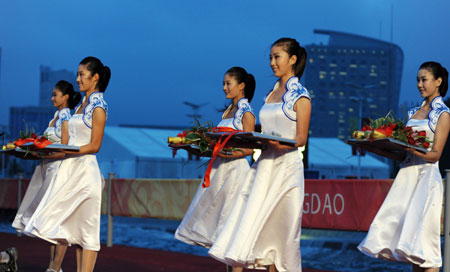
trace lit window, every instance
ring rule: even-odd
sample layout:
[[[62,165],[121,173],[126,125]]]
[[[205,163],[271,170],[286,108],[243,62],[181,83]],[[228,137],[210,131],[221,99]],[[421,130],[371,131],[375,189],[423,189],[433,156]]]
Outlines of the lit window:
[[[355,64],[350,64],[350,68],[357,68],[357,65]]]
[[[353,112],[354,111],[353,108],[349,108],[348,110],[349,112]]]
[[[314,62],[313,58],[310,58],[309,61],[311,63],[313,63]]]
[[[377,73],[373,73],[373,72],[368,75],[372,77],[377,77]]]
[[[330,63],[329,66],[332,67],[337,67],[337,64],[334,63]]]
[[[377,108],[377,105],[373,104],[371,104],[370,103],[369,108]]]
[[[324,59],[326,57],[323,55],[319,55],[320,60],[321,59]]]
[[[342,76],[346,76],[347,74],[347,72],[342,71],[338,73]]]

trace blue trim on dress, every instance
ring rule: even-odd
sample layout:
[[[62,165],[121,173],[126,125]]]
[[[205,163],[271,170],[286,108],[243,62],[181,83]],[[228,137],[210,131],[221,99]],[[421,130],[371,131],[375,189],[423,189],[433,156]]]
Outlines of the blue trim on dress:
[[[237,107],[237,109],[234,115],[233,122],[232,122],[235,129],[239,129],[237,123],[241,124],[241,125],[243,129],[242,121],[243,117],[246,112],[250,112],[253,116],[254,115],[253,110],[249,103],[247,98],[243,97],[239,99],[236,105]]]
[[[283,102],[282,109],[283,112],[288,119],[292,121],[296,121],[296,116],[290,116],[290,111],[295,113],[294,109],[294,105],[298,100],[299,99],[303,97],[307,98],[311,101],[310,95],[306,88],[300,84],[298,77],[294,76],[291,76],[293,77],[289,78],[285,85],[286,92],[283,94],[282,99]],[[292,96],[290,97],[288,99],[288,96]]]
[[[441,114],[444,112],[446,112],[450,114],[450,110],[445,104],[441,96],[437,96],[431,101],[430,105],[430,109],[431,108],[427,115],[428,120],[428,125],[430,129],[434,134],[436,127],[436,126]],[[408,116],[411,120],[414,115],[426,102],[424,99],[420,107],[415,107],[408,111]]]
[[[88,128],[92,129],[92,117],[94,109],[99,107],[103,109],[105,111],[106,117],[107,119],[108,113],[108,106],[106,102],[103,98],[103,93],[98,91],[96,92],[91,93],[91,94],[88,98],[88,103],[84,109],[82,119],[84,123]]]
[[[63,123],[63,122],[67,121],[71,118],[70,109],[68,108],[62,108],[62,109],[57,111],[55,114],[55,116],[56,114],[58,119],[56,120],[54,125],[55,129],[55,136],[56,136],[61,139],[61,127]]]

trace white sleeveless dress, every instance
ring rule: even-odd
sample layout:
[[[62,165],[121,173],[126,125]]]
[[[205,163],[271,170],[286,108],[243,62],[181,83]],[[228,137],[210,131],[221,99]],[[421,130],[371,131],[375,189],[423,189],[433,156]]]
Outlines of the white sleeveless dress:
[[[96,156],[92,154],[85,155],[69,155],[62,161],[52,186],[48,190],[26,228],[25,231],[52,243],[64,243],[80,245],[84,249],[96,251],[100,250],[100,227],[101,197],[104,181],[97,162]],[[85,109],[83,114],[74,114],[69,121],[69,145],[82,146],[90,143],[91,137],[92,117],[94,109],[100,107],[107,113],[107,105],[103,98],[103,93],[95,92],[90,95],[88,104]]]
[[[250,167],[246,158],[231,159],[217,157],[213,163],[210,186],[204,189],[201,183],[195,195],[187,212],[175,233],[175,238],[186,243],[194,245],[198,245],[209,248],[216,238],[226,221],[242,185],[246,175]],[[245,113],[249,112],[253,114],[251,107],[246,98],[241,98],[237,104],[238,108],[234,118],[224,119],[216,126],[221,127],[227,127],[239,130],[243,130],[242,119]]]
[[[229,265],[260,269],[264,269],[268,265],[274,264],[279,271],[301,271],[300,243],[302,210],[304,195],[304,185],[303,164],[300,151],[296,149],[285,151],[269,149],[263,151],[260,157],[252,166],[242,186],[241,191],[226,224],[209,251],[209,255],[216,259]],[[310,98],[306,89],[298,82],[298,78],[293,77],[287,81],[286,92],[283,97],[283,103],[265,103],[261,109],[260,117],[263,133],[291,139],[296,136],[296,126],[294,106],[296,101],[302,97]]]
[[[358,247],[360,251],[371,257],[393,261],[397,261],[415,264],[425,268],[440,267],[442,263],[441,256],[440,225],[443,195],[443,190],[442,178],[439,171],[438,162],[431,163],[408,153],[407,158],[403,161],[400,169],[383,203],[373,221],[367,235]],[[406,123],[416,131],[425,131],[428,139],[434,139],[434,129],[440,114],[436,118],[432,111],[428,119],[419,120],[411,119]],[[411,118],[415,110],[409,112]],[[447,107],[444,111],[449,112]]]
[[[31,179],[29,185],[19,208],[12,225],[17,231],[22,232],[44,195],[50,183],[57,171],[61,163],[61,160],[43,159],[36,167]],[[54,117],[49,123],[49,127],[45,130],[44,135],[53,143],[61,143],[61,127],[64,122],[69,120],[71,116],[69,108],[64,108],[55,112]],[[55,122],[54,126],[50,126],[54,120]]]

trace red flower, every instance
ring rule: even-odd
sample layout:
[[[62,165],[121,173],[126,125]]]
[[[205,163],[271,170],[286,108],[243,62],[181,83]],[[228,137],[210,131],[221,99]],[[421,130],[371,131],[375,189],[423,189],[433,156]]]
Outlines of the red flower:
[[[430,144],[428,142],[424,142],[423,145],[424,148],[428,148]]]
[[[370,126],[366,125],[362,127],[361,131],[369,131],[373,129],[370,127]]]
[[[408,143],[412,145],[416,144],[415,143],[415,140],[411,137],[408,137]]]
[[[418,134],[418,136],[423,137],[427,136],[426,135],[426,132],[424,131],[419,131]]]

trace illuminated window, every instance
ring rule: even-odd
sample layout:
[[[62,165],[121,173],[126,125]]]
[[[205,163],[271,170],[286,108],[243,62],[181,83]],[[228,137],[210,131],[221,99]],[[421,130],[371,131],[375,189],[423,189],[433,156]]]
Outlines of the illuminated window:
[[[344,96],[346,94],[342,91],[339,92],[340,96]]]
[[[357,68],[357,65],[355,64],[350,64],[349,67],[352,68]]]
[[[369,108],[373,108],[371,109],[376,108],[377,108],[377,105],[373,104],[371,104],[370,103]]]
[[[313,63],[314,62],[313,58],[310,58],[309,61],[311,63]]]
[[[325,75],[321,74],[319,76],[320,79],[324,79],[325,77]]]
[[[337,64],[334,63],[330,63],[329,66],[332,67],[337,67]]]
[[[338,73],[342,76],[346,76],[347,74],[347,72],[342,71]]]
[[[321,59],[324,59],[326,57],[323,55],[319,55],[320,60]]]
[[[349,108],[348,110],[349,112],[353,112],[355,110],[353,108]]]
[[[369,76],[373,77],[377,77],[377,73],[370,73]]]
[[[329,92],[329,96],[331,97],[334,96],[334,92]]]
[[[379,84],[382,85],[387,85],[387,82],[385,81],[380,81]]]

